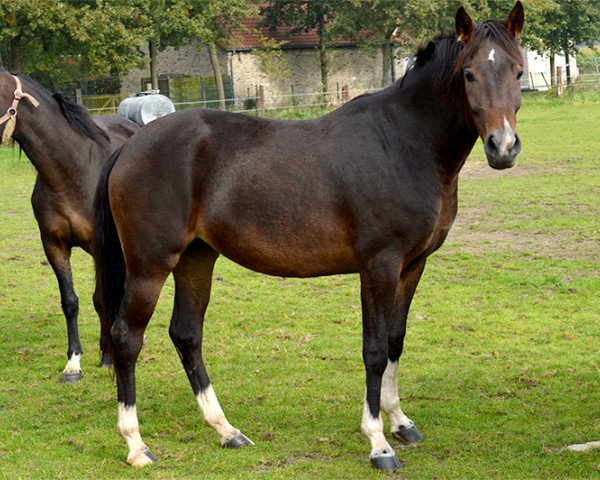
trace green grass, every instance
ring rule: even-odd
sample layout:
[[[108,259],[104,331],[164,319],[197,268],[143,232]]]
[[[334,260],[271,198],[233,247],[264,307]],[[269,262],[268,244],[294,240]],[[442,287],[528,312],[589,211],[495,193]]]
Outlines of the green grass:
[[[429,261],[411,310],[400,384],[403,408],[427,437],[419,446],[396,448],[405,468],[393,476],[371,470],[368,460],[369,446],[359,427],[364,385],[357,276],[338,276],[308,280],[272,278],[249,272],[221,258],[218,263],[205,332],[205,358],[217,393],[229,420],[257,443],[255,447],[239,451],[221,450],[216,434],[205,427],[167,332],[172,302],[172,282],[166,285],[138,364],[138,407],[143,437],[161,462],[140,471],[126,466],[126,446],[116,432],[116,386],[108,373],[95,367],[98,360],[98,325],[92,305],[93,275],[91,258],[76,250],[72,263],[81,304],[80,331],[85,352],[83,381],[73,386],[58,383],[65,360],[66,336],[55,279],[44,257],[29,199],[36,173],[27,160],[11,150],[0,150],[0,322],[0,478],[78,478],[345,479],[398,477],[405,479],[573,479],[600,477],[600,450],[575,454],[559,450],[569,444],[600,440],[600,167],[600,98],[592,97],[557,100],[538,95],[525,97],[518,128],[524,147],[516,168],[497,173],[486,167],[479,144],[461,175],[459,216],[447,242]]]

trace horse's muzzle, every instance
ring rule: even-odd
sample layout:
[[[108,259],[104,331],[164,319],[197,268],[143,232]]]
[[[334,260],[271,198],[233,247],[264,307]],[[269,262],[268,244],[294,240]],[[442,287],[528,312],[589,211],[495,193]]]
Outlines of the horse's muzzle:
[[[504,129],[495,131],[489,136],[485,142],[485,151],[488,162],[491,167],[495,169],[502,169],[514,167],[517,155],[521,152],[521,142],[517,134],[509,127],[505,126]]]

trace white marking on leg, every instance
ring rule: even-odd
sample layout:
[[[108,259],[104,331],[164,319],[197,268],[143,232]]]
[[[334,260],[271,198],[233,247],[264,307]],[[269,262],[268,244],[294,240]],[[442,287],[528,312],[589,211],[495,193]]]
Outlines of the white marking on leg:
[[[395,453],[385,438],[383,431],[383,422],[380,415],[377,419],[371,413],[365,396],[363,407],[363,412],[361,425],[361,429],[364,434],[369,440],[371,444],[371,451],[370,458],[383,454],[390,455]]]
[[[80,364],[81,360],[81,354],[73,354],[69,360],[68,361],[64,370],[63,369],[63,373],[78,373],[82,372]]]
[[[148,449],[147,448],[140,436],[136,406],[127,406],[123,403],[119,401],[118,408],[118,423],[117,427],[119,432],[126,441],[129,451],[127,461],[133,466],[140,467],[153,462],[144,452]]]
[[[217,398],[217,397],[211,384],[207,388],[198,393],[197,397],[197,401],[201,410],[204,422],[215,430],[220,436],[222,445],[240,433],[240,431],[232,426],[227,420]]]
[[[393,362],[388,359],[388,363],[382,378],[381,399],[381,408],[389,415],[391,427],[391,432],[397,432],[401,426],[409,428],[415,424],[401,411],[398,390],[398,373],[399,361]]]
[[[492,48],[489,53],[488,58],[489,61],[493,63],[495,62],[495,50],[496,49]]]

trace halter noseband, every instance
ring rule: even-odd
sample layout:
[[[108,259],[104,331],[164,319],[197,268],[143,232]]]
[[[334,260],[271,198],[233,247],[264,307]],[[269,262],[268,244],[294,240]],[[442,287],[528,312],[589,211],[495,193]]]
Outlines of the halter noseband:
[[[11,106],[7,110],[5,114],[0,118],[0,126],[6,122],[11,119],[16,119],[17,113],[17,107],[19,102],[22,98],[26,98],[33,106],[37,108],[39,106],[39,102],[31,95],[22,91],[22,86],[18,76],[12,75],[16,82],[16,88],[13,95],[13,100]]]

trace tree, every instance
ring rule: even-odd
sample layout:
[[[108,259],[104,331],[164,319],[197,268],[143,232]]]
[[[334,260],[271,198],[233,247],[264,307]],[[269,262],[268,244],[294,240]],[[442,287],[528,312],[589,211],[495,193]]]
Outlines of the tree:
[[[218,58],[217,44],[225,44],[230,38],[231,32],[237,29],[244,29],[243,20],[257,13],[255,8],[256,0],[187,0],[186,4],[190,35],[204,45],[208,50],[217,88],[220,109],[225,110],[225,97],[221,70]]]
[[[276,30],[279,26],[284,25],[292,27],[291,34],[302,32],[316,31],[319,41],[318,48],[319,52],[322,89],[324,93],[329,91],[329,75],[330,65],[328,53],[328,47],[334,38],[331,28],[333,21],[339,10],[346,7],[345,2],[322,0],[315,1],[307,0],[272,0],[260,9],[265,25],[272,31]]]
[[[380,50],[382,54],[382,87],[392,80],[390,73],[393,60],[392,40],[405,56],[413,54],[418,45],[428,40],[438,33],[452,30],[456,11],[460,5],[469,2],[450,0],[433,1],[429,0],[413,0],[409,2],[400,2],[396,0],[372,0],[368,2],[357,0],[350,0],[345,8],[339,11],[332,28],[334,33],[353,40],[362,48],[369,50]],[[471,0],[471,8],[482,16],[489,11],[485,0]]]
[[[132,17],[135,13],[130,8],[94,1],[81,1],[61,2],[45,0],[0,0],[0,17],[4,23],[4,27],[0,32],[0,48],[4,64],[12,70],[18,70],[38,78],[50,87],[55,88],[65,81],[95,75],[105,76],[119,73],[139,61],[137,50],[139,39],[135,30],[126,28],[123,20]]]
[[[149,70],[152,90],[158,90],[158,71],[157,67],[159,52],[164,50],[168,47],[179,47],[188,42],[190,37],[189,26],[189,15],[188,2],[184,0],[117,0],[121,5],[133,8],[138,14],[128,22],[133,29],[139,29],[141,36],[148,46],[149,58]]]
[[[570,59],[578,50],[578,46],[585,43],[589,44],[600,37],[600,0],[555,0],[555,6],[547,11],[545,18],[548,26],[546,33],[542,39],[545,47],[551,53],[551,58],[562,51],[566,60],[566,70],[567,84],[571,83]]]

